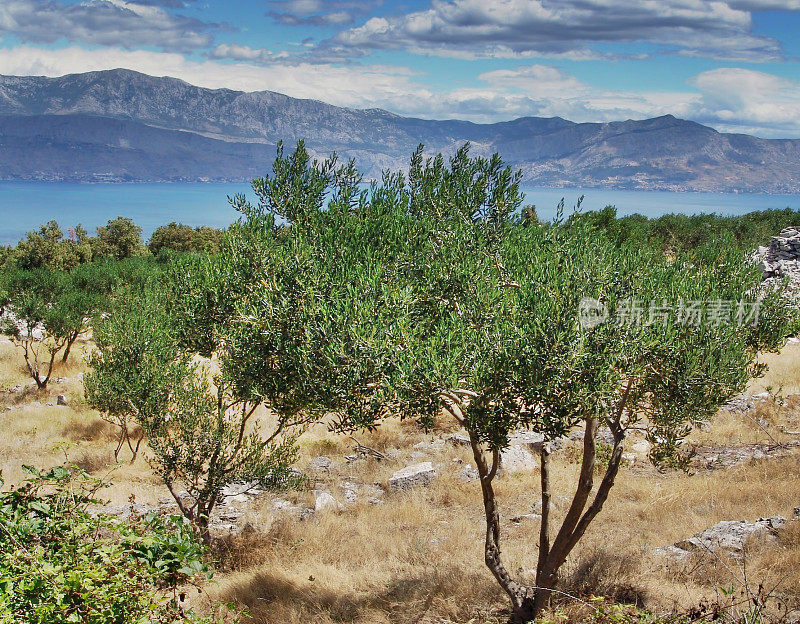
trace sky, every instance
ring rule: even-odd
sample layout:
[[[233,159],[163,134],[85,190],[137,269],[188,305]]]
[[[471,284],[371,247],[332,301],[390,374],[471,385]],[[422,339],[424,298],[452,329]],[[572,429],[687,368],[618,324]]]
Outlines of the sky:
[[[354,108],[381,108],[406,116],[493,122],[526,116],[561,117],[583,123],[647,118],[667,114],[699,122],[726,132],[741,132],[769,138],[800,138],[800,0],[115,0],[0,0],[0,74],[53,76],[122,67],[158,76],[170,75],[200,86],[250,91],[269,90]]]

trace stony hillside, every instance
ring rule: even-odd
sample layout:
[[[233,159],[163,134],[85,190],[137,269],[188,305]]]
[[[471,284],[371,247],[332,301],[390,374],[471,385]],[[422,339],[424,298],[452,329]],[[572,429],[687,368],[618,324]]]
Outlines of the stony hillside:
[[[354,159],[368,176],[377,176],[383,168],[404,166],[412,150],[422,142],[432,151],[450,151],[465,141],[473,142],[476,153],[500,152],[505,159],[524,171],[527,183],[550,186],[597,186],[614,188],[795,193],[800,189],[800,140],[767,140],[744,135],[723,134],[699,124],[667,116],[641,121],[578,124],[559,118],[525,118],[493,124],[406,118],[378,109],[356,110],[332,106],[318,101],[296,99],[271,91],[250,93],[197,87],[173,78],[157,78],[123,69],[55,77],[0,77],[0,179],[60,179],[91,180],[101,178],[139,180],[212,179],[246,180],[266,168],[277,140],[292,142],[303,137],[315,154],[325,155],[334,150]],[[143,138],[135,155],[121,137],[133,140],[138,132]],[[77,152],[80,166],[72,167]]]

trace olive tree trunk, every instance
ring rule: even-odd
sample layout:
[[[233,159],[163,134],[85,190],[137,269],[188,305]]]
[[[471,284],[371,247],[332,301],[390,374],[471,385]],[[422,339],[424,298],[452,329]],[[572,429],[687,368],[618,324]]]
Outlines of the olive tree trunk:
[[[623,449],[624,431],[619,428],[612,429],[614,442],[610,460],[600,484],[591,502],[587,507],[593,487],[596,453],[597,418],[590,418],[586,421],[581,468],[577,486],[571,504],[556,536],[551,543],[550,528],[551,495],[550,468],[550,451],[545,445],[541,453],[541,494],[542,512],[535,586],[528,586],[513,579],[502,562],[500,542],[500,521],[492,482],[499,467],[499,451],[491,451],[492,460],[490,466],[482,444],[474,433],[469,431],[471,446],[480,478],[486,525],[485,548],[485,564],[513,603],[510,621],[514,624],[532,622],[549,604],[557,583],[559,570],[605,503],[619,468]]]

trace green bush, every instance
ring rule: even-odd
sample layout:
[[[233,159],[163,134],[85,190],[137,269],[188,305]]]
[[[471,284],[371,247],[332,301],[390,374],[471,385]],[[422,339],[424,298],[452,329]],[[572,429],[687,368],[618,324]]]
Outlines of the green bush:
[[[153,516],[128,524],[101,514],[90,514],[89,506],[97,503],[96,494],[102,483],[83,473],[73,473],[63,466],[44,472],[26,467],[31,477],[19,487],[0,492],[0,624],[110,624],[200,622],[192,613],[183,610],[178,599],[178,587],[209,573],[204,562],[205,549],[194,540],[190,528],[179,518],[164,518]]]

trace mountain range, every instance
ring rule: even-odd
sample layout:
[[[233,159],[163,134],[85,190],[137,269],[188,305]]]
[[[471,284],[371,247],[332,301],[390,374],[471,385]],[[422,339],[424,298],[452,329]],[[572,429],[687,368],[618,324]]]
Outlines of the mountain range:
[[[342,158],[354,158],[366,177],[378,177],[383,169],[405,167],[413,150],[422,142],[428,152],[450,152],[470,140],[474,154],[500,153],[505,160],[523,172],[525,183],[540,186],[731,192],[800,193],[800,140],[764,139],[742,134],[728,134],[669,115],[651,119],[601,123],[575,123],[564,119],[528,117],[489,125],[455,120],[441,121],[402,117],[380,109],[355,110],[288,96],[272,91],[250,92],[201,88],[171,77],[155,77],[127,70],[111,70],[49,78],[33,76],[0,76],[0,180],[122,181],[240,181],[268,173],[279,139],[290,145],[302,138],[313,154],[323,157],[336,150]]]

